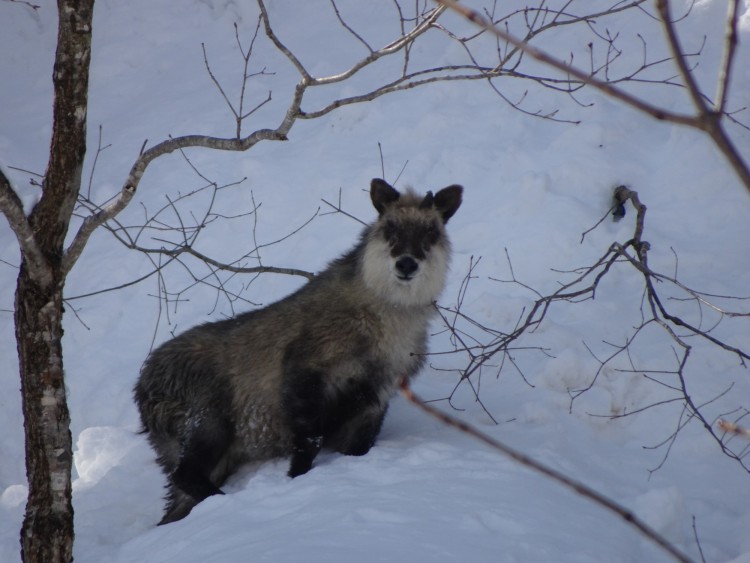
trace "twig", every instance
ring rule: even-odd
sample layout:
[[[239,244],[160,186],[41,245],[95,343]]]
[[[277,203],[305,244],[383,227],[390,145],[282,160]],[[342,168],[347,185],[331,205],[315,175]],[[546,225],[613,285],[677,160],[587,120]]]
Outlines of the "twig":
[[[335,211],[326,213],[330,215],[335,213],[339,213],[344,215],[356,221],[362,225],[367,225],[367,222],[364,221],[346,211],[342,209],[341,204],[341,193],[339,193],[339,204],[333,204],[325,199],[321,199],[321,201],[333,209]]]
[[[15,3],[24,5],[35,11],[39,10],[42,6],[33,3],[26,0],[4,0],[11,3]]]
[[[691,116],[668,111],[653,105],[624,91],[608,82],[598,79],[583,71],[531,45],[526,41],[517,38],[506,31],[494,25],[477,11],[460,4],[454,0],[436,0],[436,2],[459,13],[467,19],[533,58],[560,71],[565,75],[570,75],[610,96],[652,116],[661,120],[667,120],[675,123],[694,126],[694,120]]]
[[[692,524],[693,536],[698,549],[701,560],[702,563],[706,563],[706,561],[698,533],[697,528],[695,514],[692,517]]]
[[[717,92],[715,97],[714,108],[717,113],[724,113],[727,108],[729,87],[735,58],[735,54],[738,43],[738,36],[737,32],[739,17],[738,5],[740,0],[730,0],[727,2],[728,8],[725,38],[725,48],[717,82],[718,82]]]

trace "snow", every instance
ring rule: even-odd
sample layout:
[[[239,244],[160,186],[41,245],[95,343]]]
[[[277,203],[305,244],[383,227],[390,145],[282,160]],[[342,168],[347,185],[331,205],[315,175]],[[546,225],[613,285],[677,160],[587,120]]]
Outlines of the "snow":
[[[528,110],[554,111],[579,126],[533,118],[509,107],[483,83],[446,83],[339,109],[322,119],[297,122],[285,143],[261,143],[245,154],[195,150],[186,154],[203,176],[222,185],[244,181],[220,192],[215,212],[233,215],[259,207],[255,215],[210,224],[197,249],[221,259],[233,260],[259,245],[264,264],[318,271],[354,242],[361,225],[329,209],[323,198],[365,221],[374,217],[366,191],[371,178],[381,176],[380,143],[386,180],[425,191],[456,183],[465,185],[465,203],[448,225],[454,248],[451,276],[440,303],[453,306],[471,259],[480,258],[461,310],[486,325],[509,333],[536,296],[519,285],[496,281],[514,278],[546,295],[572,277],[562,272],[592,264],[614,242],[632,235],[634,212],[618,223],[607,221],[580,239],[606,212],[614,186],[628,184],[648,207],[645,238],[651,243],[650,266],[704,292],[746,297],[750,294],[750,196],[706,137],[692,130],[658,122],[586,88],[574,100],[514,79],[502,80],[507,97],[518,100],[527,89]],[[193,325],[271,302],[302,284],[302,278],[235,276],[227,287],[245,299],[231,302],[205,286],[193,287],[184,270],[169,267],[164,276],[172,291],[185,290],[169,308],[158,308],[156,276],[116,291],[68,301],[63,346],[74,444],[75,559],[79,562],[331,561],[614,562],[668,561],[670,557],[616,516],[415,409],[403,397],[394,398],[377,445],[361,459],[322,453],[310,473],[290,481],[284,459],[247,467],[229,481],[224,496],[206,499],[185,520],[159,528],[164,481],[139,426],[130,392],[150,347]],[[489,370],[474,382],[494,424],[466,384],[438,407],[500,441],[600,491],[634,513],[693,559],[701,559],[695,535],[708,562],[750,561],[750,490],[747,471],[724,454],[696,420],[684,426],[674,442],[667,441],[683,418],[682,403],[670,402],[629,417],[610,418],[675,396],[641,373],[676,370],[674,343],[653,325],[638,334],[630,354],[603,368],[590,390],[571,402],[570,391],[588,386],[604,360],[629,338],[641,319],[642,282],[634,270],[622,267],[608,274],[593,301],[555,304],[542,326],[519,341],[514,357],[523,374],[508,363],[498,377]],[[241,84],[243,58],[236,52],[233,22],[248,43],[257,22],[255,3],[225,0],[100,2],[95,10],[86,191],[101,125],[103,147],[91,183],[91,198],[100,204],[118,193],[142,144],[190,133],[233,136],[235,122],[205,70],[201,44],[205,44],[212,70],[235,100]],[[29,210],[39,196],[26,171],[44,173],[51,124],[51,77],[57,18],[49,2],[34,12],[18,2],[0,4],[0,162]],[[0,561],[19,561],[18,535],[25,503],[24,443],[12,311],[18,253],[15,237],[6,225],[0,226],[0,536]],[[340,29],[326,2],[272,2],[268,11],[278,33],[314,74],[337,73],[366,52],[363,47]],[[749,375],[736,356],[691,338],[691,358],[685,373],[689,392],[709,420],[748,406]],[[125,250],[105,231],[95,232],[65,286],[68,299],[128,282],[152,270],[145,256]],[[118,219],[131,226],[172,199],[207,184],[178,153],[151,164],[132,203]],[[274,97],[245,124],[245,132],[279,124],[297,78],[289,63],[261,37],[250,70],[270,72],[250,81],[248,94],[255,104],[272,90]],[[721,55],[725,1],[702,0],[677,27],[688,50],[707,40],[695,74],[711,96]],[[635,11],[605,24],[627,46],[617,64],[620,70],[639,66],[642,34],[654,59],[665,52],[658,23]],[[434,355],[413,387],[422,398],[439,399],[451,394],[466,358]],[[372,45],[382,45],[399,29],[389,7],[342,4],[343,13]],[[743,3],[740,43],[730,97],[733,110],[750,104],[750,9]],[[336,95],[349,95],[394,69],[387,60],[351,83],[312,92],[303,109],[319,108]],[[690,101],[682,89],[630,83],[626,88],[672,110],[690,111]],[[459,60],[462,50],[435,34],[412,57],[443,63]],[[589,36],[558,30],[540,45],[556,53],[585,53]],[[747,350],[750,334],[746,318],[724,319],[715,334]],[[741,154],[750,155],[750,132],[729,127]],[[451,347],[436,323],[432,351]],[[200,217],[209,191],[184,206]],[[669,303],[681,313],[699,319],[694,304]],[[304,223],[320,208],[320,214],[299,233],[267,247]],[[469,29],[450,14],[445,23]],[[718,321],[705,310],[704,328]]]

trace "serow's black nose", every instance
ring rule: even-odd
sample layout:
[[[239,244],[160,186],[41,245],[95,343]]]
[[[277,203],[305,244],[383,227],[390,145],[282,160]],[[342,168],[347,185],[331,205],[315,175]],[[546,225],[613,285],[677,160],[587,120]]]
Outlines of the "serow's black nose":
[[[418,263],[412,258],[408,256],[403,256],[396,261],[395,266],[398,273],[398,277],[402,279],[410,279],[418,269]]]

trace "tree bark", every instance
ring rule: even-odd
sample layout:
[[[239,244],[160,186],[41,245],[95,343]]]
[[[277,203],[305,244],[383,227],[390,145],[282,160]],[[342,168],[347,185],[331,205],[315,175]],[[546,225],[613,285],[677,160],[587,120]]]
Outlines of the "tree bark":
[[[27,219],[34,239],[21,242],[22,258],[15,298],[15,321],[21,380],[24,419],[27,474],[29,493],[21,537],[21,551],[24,562],[71,562],[74,535],[71,490],[72,444],[64,378],[62,347],[63,291],[66,273],[63,267],[64,243],[79,190],[86,147],[86,122],[93,8],[94,0],[58,0],[58,43],[53,73],[54,96],[53,125],[49,163],[42,186],[42,196]],[[33,256],[35,264],[28,263]]]
[[[71,562],[74,533],[71,488],[72,442],[69,428],[70,420],[66,399],[62,358],[62,296],[61,285],[55,284],[48,288],[41,288],[26,274],[26,268],[22,266],[16,293],[15,319],[22,387],[26,453],[26,465],[29,493],[21,537],[22,558],[26,562]]]

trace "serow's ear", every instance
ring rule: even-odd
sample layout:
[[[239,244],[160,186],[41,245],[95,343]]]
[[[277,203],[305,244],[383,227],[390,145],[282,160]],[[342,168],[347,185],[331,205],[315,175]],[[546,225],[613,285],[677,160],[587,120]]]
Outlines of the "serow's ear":
[[[384,180],[376,178],[371,181],[371,187],[370,194],[373,205],[381,216],[388,206],[399,199],[400,193],[386,182]]]
[[[452,185],[438,191],[434,196],[434,206],[441,215],[445,224],[455,213],[460,206],[462,201],[462,196],[463,188],[459,185]]]

